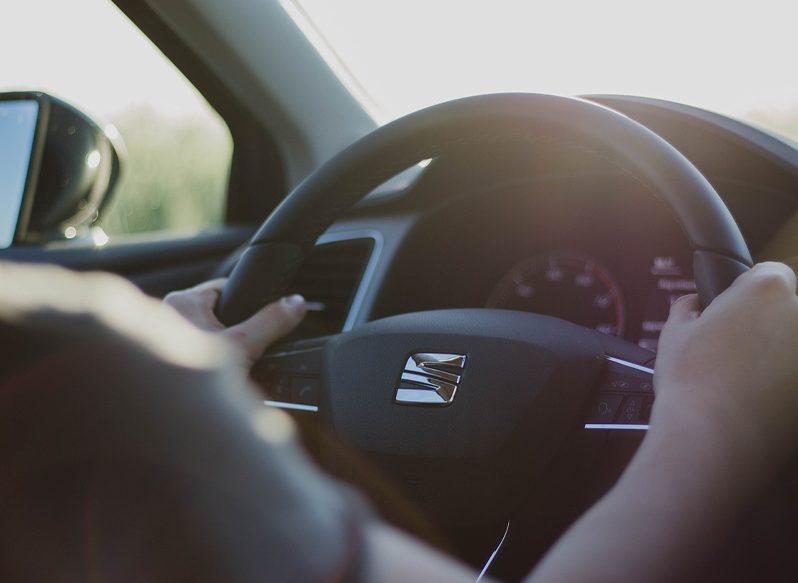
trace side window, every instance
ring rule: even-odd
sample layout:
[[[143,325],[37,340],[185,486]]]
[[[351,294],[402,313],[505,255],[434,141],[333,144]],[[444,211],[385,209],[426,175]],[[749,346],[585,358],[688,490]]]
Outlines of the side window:
[[[117,129],[125,145],[122,178],[96,223],[111,236],[156,231],[185,231],[216,226],[223,222],[229,169],[233,145],[227,126],[190,83],[138,29],[108,0],[27,0],[15,3],[14,18],[0,19],[0,54],[5,55],[0,72],[0,91],[40,90],[68,101],[100,122],[110,123]]]

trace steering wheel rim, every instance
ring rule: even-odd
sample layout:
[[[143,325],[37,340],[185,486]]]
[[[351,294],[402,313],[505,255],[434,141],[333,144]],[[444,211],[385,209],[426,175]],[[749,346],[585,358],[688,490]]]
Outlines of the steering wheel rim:
[[[538,94],[494,94],[454,100],[415,112],[375,130],[329,160],[297,186],[262,224],[237,263],[221,295],[217,310],[220,320],[228,325],[237,323],[286,292],[304,258],[318,237],[344,212],[390,177],[420,161],[489,145],[494,149],[509,141],[573,143],[606,151],[614,162],[641,181],[656,195],[681,227],[694,250],[694,273],[701,301],[705,306],[753,264],[750,252],[730,212],[705,177],[674,147],[644,126],[611,109],[586,100]]]

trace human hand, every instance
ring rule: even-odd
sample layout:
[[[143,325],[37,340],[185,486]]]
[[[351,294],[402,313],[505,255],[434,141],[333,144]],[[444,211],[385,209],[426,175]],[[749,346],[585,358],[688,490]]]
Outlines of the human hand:
[[[226,282],[226,278],[219,278],[201,284],[189,289],[170,293],[164,299],[164,303],[172,307],[197,327],[225,338],[244,356],[246,367],[251,367],[260,357],[267,347],[296,328],[306,313],[305,300],[299,295],[288,296],[267,305],[245,321],[231,327],[227,327],[219,321],[214,312],[220,294]]]
[[[730,456],[744,481],[768,480],[794,451],[798,442],[798,307],[795,273],[788,267],[779,263],[761,263],[740,277],[700,314],[697,296],[687,296],[676,301],[662,333],[655,374],[656,401],[652,412],[651,431],[676,436],[680,445],[700,451],[707,445],[707,450]]]
[[[798,445],[798,358],[794,357],[798,336],[798,303],[795,274],[784,264],[763,263],[742,275],[701,313],[697,295],[687,296],[676,301],[661,336],[654,377],[656,394],[649,430],[634,457],[614,487],[564,535],[535,570],[530,581],[673,581],[694,580],[694,572],[715,552],[750,499],[769,483]]]

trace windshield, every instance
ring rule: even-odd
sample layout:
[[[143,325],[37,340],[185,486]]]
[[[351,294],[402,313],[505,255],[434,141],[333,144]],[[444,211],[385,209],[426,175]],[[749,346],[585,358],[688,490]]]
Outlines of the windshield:
[[[798,140],[798,82],[794,60],[798,4],[791,0],[765,0],[742,2],[735,0],[677,0],[650,2],[643,0],[534,1],[498,0],[476,2],[465,0],[295,0],[301,12],[374,104],[381,123],[425,106],[461,96],[492,92],[523,91],[570,95],[609,93],[648,96],[690,104],[750,121]]]

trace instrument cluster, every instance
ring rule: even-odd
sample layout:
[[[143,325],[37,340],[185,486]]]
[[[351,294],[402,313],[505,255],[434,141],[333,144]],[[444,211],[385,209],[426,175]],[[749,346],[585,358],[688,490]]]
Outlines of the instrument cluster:
[[[579,251],[557,249],[530,256],[514,266],[495,284],[486,302],[486,307],[524,311],[549,315],[638,343],[641,347],[656,352],[660,334],[667,318],[671,304],[682,295],[696,292],[690,266],[675,256],[653,256],[648,263],[647,273],[637,274],[636,282],[643,282],[644,296],[631,298],[632,286],[623,285],[625,278],[617,276],[600,260]]]

